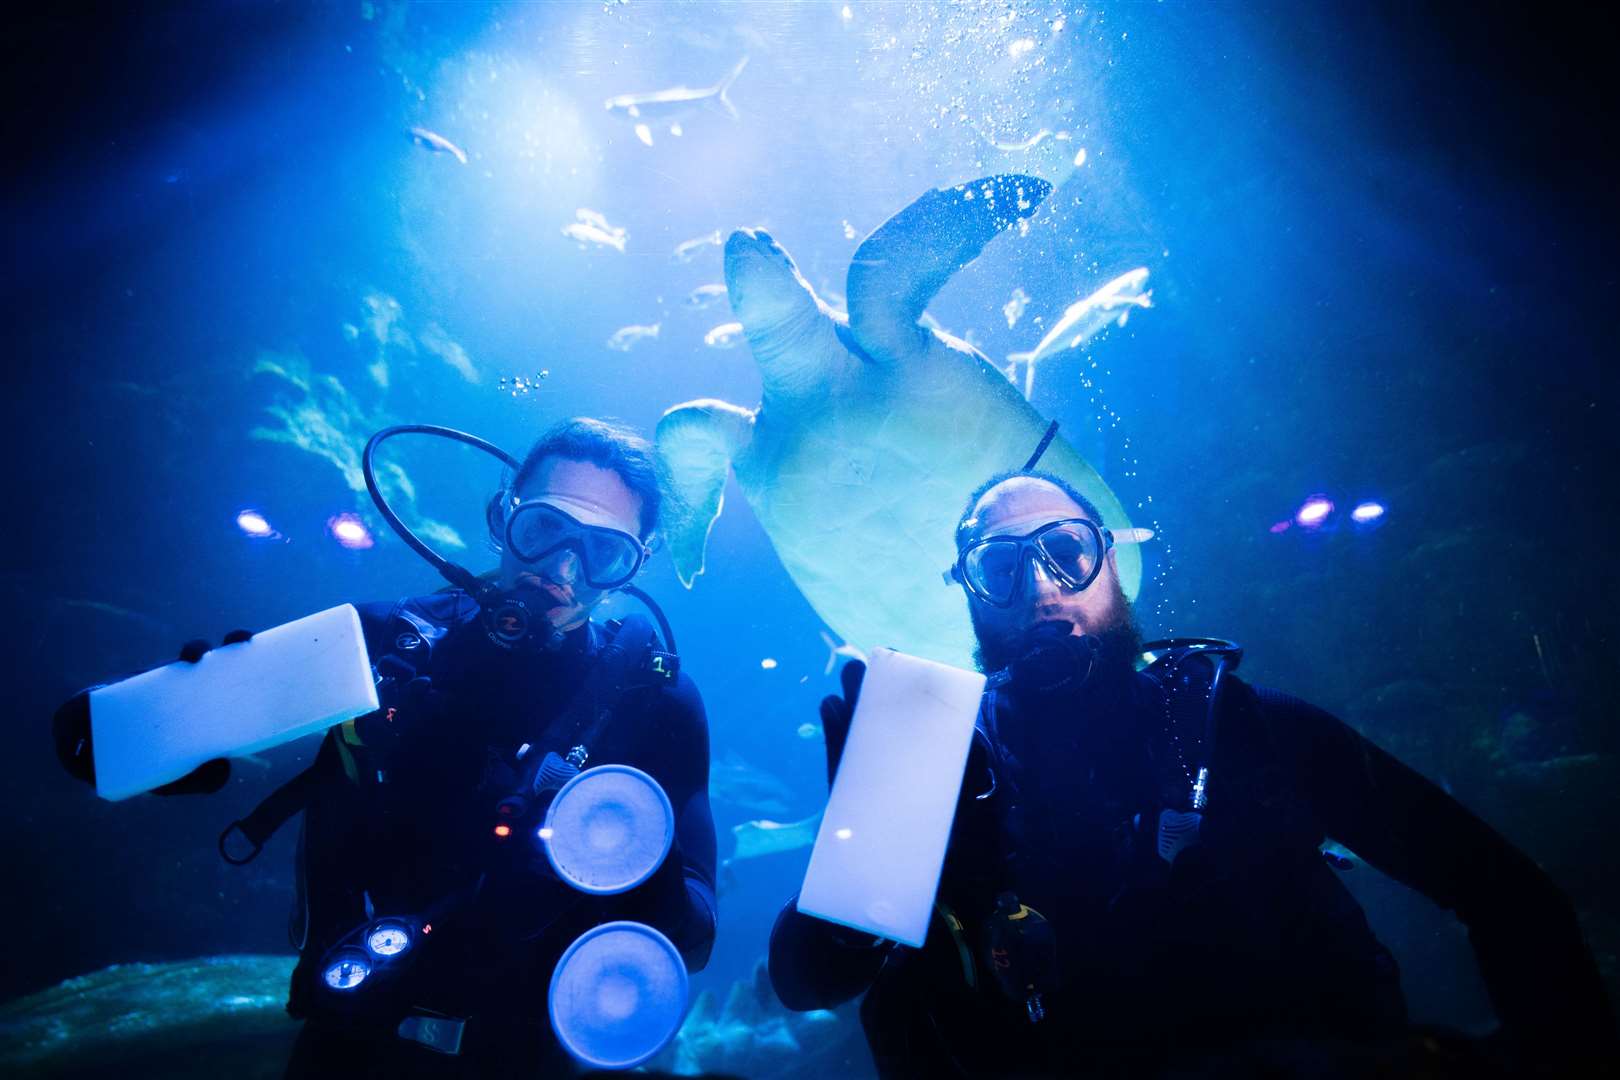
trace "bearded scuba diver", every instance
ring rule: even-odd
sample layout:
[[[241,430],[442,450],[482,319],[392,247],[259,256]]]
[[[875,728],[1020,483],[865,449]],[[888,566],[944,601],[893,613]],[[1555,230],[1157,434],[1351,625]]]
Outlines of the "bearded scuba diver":
[[[298,953],[287,1010],[305,1021],[287,1075],[326,1075],[340,1069],[392,1076],[567,1074],[575,1067],[631,1068],[649,1059],[672,1038],[684,1014],[687,974],[705,965],[716,931],[714,828],[708,802],[708,731],[701,698],[680,667],[671,628],[651,598],[630,584],[648,557],[660,510],[655,464],[646,441],[610,423],[576,418],[546,432],[522,461],[469,434],[422,424],[386,429],[372,437],[362,458],[367,485],[380,513],[451,585],[438,593],[357,607],[377,706],[327,731],[313,764],[221,834],[220,853],[233,864],[250,861],[278,828],[302,811],[291,939]],[[500,458],[509,475],[485,507],[491,542],[502,558],[499,573],[480,577],[432,552],[391,510],[376,481],[372,456],[382,441],[405,434],[450,438]],[[78,696],[57,714],[58,755],[83,779],[95,778],[92,694]],[[595,623],[592,610],[615,590],[634,596],[654,613]],[[229,767],[213,761],[168,787],[175,793],[217,789]],[[250,656],[265,632],[240,646]]]
[[[1113,536],[1093,506],[1060,478],[1036,471],[1035,463],[992,478],[970,497],[957,532],[957,559],[944,578],[965,593],[986,678],[925,940],[916,948],[806,914],[796,897],[776,919],[768,965],[775,992],[790,1009],[830,1008],[855,997],[880,1077],[1289,1075],[1396,1075],[1579,1074],[1615,1063],[1615,1028],[1602,983],[1568,900],[1531,860],[1443,791],[1323,710],[1235,675],[1243,650],[1227,640],[1183,638],[1143,645],[1112,565]],[[1501,1030],[1487,1041],[1409,1029],[1398,967],[1339,877],[1354,861],[1322,853],[1327,839],[1453,911],[1468,928]],[[835,789],[865,675],[858,660],[841,671],[842,694],[822,701],[830,783]]]

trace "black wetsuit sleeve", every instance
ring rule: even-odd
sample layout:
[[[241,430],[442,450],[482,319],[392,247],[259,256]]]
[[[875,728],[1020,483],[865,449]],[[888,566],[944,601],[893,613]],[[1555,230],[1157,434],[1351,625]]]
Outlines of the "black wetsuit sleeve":
[[[674,685],[660,692],[649,720],[651,751],[638,763],[663,784],[675,814],[675,837],[669,858],[650,882],[628,894],[618,915],[650,924],[666,934],[681,952],[690,971],[699,971],[708,961],[718,925],[715,886],[717,842],[709,798],[709,742],[706,712],[695,684],[682,674]]]
[[[1327,712],[1276,691],[1254,687],[1272,747],[1286,747],[1301,768],[1304,793],[1326,833],[1377,868],[1455,912],[1468,929],[1482,975],[1506,1037],[1528,1061],[1583,1060],[1615,1053],[1616,1027],[1596,964],[1585,944],[1571,903],[1541,868],[1458,801]]]
[[[771,933],[768,957],[768,971],[775,993],[786,1008],[797,1011],[832,1008],[864,992],[874,982],[890,952],[891,944],[798,912],[796,895],[779,913]]]

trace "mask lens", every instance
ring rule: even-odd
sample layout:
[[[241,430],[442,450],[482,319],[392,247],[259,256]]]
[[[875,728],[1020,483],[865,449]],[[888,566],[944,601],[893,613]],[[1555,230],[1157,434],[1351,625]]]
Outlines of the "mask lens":
[[[990,541],[978,545],[967,552],[964,569],[970,580],[984,599],[993,604],[1005,604],[1011,597],[1015,589],[1021,560],[1021,545],[1016,542]]]
[[[587,581],[596,587],[603,588],[621,584],[632,576],[637,565],[639,549],[627,535],[616,531],[588,527],[583,530],[583,548]]]
[[[537,562],[561,547],[570,547],[579,557],[583,565],[585,581],[596,588],[613,588],[629,580],[639,566],[642,548],[633,537],[614,529],[583,525],[561,510],[544,503],[525,503],[515,510],[508,530],[513,554],[525,562]]]
[[[573,522],[559,511],[544,504],[533,503],[519,506],[513,514],[508,530],[513,552],[520,559],[530,562],[536,561],[553,548],[570,533]]]
[[[1098,540],[1092,530],[1082,525],[1070,523],[1058,526],[1042,534],[1037,541],[1043,554],[1058,571],[1072,579],[1071,586],[1089,584],[1097,570],[1100,553]]]

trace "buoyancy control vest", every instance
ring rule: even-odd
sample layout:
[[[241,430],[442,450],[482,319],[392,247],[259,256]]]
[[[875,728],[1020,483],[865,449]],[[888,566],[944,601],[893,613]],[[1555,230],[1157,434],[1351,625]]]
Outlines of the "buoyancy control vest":
[[[1356,905],[1315,849],[1321,838],[1292,816],[1288,793],[1256,797],[1266,778],[1219,774],[1215,768],[1220,720],[1257,706],[1253,690],[1229,676],[1243,656],[1240,646],[1216,639],[1176,639],[1144,646],[1148,665],[1136,674],[1150,707],[1138,710],[1139,735],[1154,746],[1135,808],[1123,801],[1111,829],[1121,893],[1176,897],[1170,904],[1148,903],[1158,917],[1218,893],[1224,901],[1267,890],[1272,876],[1249,877],[1247,860],[1280,857],[1326,938],[1333,942],[1334,964],[1368,974],[1339,984],[1345,1010],[1390,1019],[1404,1014],[1392,957],[1369,931]],[[1012,720],[1004,688],[986,691],[954,840],[965,839],[972,851],[989,853],[988,863],[953,867],[956,879],[943,885],[927,952],[884,973],[863,1011],[878,1056],[891,1052],[886,1035],[873,1025],[907,993],[926,999],[923,1015],[938,1044],[933,1051],[921,1051],[916,1028],[891,1050],[916,1065],[918,1053],[943,1055],[928,1061],[970,1074],[996,1065],[991,1046],[970,1031],[976,1017],[1000,1017],[983,1031],[1022,1040],[1015,1032],[1038,1025],[1033,1045],[1065,1036],[1049,1030],[1051,991],[1063,979],[1055,958],[1066,931],[1071,951],[1089,927],[1068,925],[1035,896],[1019,896],[1020,861],[1029,855],[1024,764],[1010,751],[1001,728]],[[1166,1004],[1197,984],[1197,963],[1189,959],[1188,982],[1164,987]],[[1197,938],[1201,917],[1171,929],[1172,936]],[[977,835],[967,836],[973,800],[983,803]],[[1079,1004],[1070,991],[1058,1016]],[[1220,911],[1209,911],[1210,927],[1220,924]],[[1075,1017],[1070,1013],[1056,1025],[1066,1028]],[[876,1026],[899,1024],[891,1016]]]
[[[301,955],[289,1007],[297,1016],[309,1012],[310,969],[345,926],[372,918],[374,911],[366,870],[338,850],[336,834],[352,829],[357,820],[377,820],[390,799],[409,799],[410,793],[396,791],[395,765],[419,750],[426,728],[444,708],[456,708],[434,686],[445,681],[445,637],[477,613],[461,594],[441,593],[363,609],[380,709],[330,730],[314,763],[225,830],[220,837],[220,853],[234,864],[252,860],[273,833],[300,811],[308,811],[300,831],[296,861],[296,895],[288,936]],[[650,621],[637,614],[601,625],[586,623],[583,647],[575,654],[584,670],[567,701],[533,741],[488,748],[478,788],[488,798],[488,823],[526,835],[560,786],[584,768],[601,743],[627,735],[614,723],[628,694],[669,684],[678,676],[679,657],[665,649]],[[482,873],[434,900],[430,906],[441,912],[468,901],[482,885]],[[544,858],[530,854],[525,863],[543,871]]]

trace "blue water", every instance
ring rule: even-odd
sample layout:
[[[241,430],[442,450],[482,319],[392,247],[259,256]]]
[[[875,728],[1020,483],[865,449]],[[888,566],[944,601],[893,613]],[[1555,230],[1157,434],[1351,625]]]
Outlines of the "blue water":
[[[184,639],[276,624],[336,603],[432,590],[440,583],[380,522],[356,481],[359,446],[381,425],[424,421],[468,429],[519,453],[549,422],[571,415],[617,416],[648,433],[666,407],[703,396],[754,406],[761,384],[746,344],[705,345],[730,310],[686,304],[694,288],[723,281],[718,245],[673,257],[685,240],[765,226],[835,307],[858,239],[925,190],[1003,171],[1040,175],[1057,186],[1025,235],[1003,235],[945,288],[928,312],[997,361],[1032,346],[1068,305],[1127,269],[1148,268],[1153,305],[1089,346],[1040,367],[1033,402],[1104,475],[1140,524],[1156,530],[1138,610],[1145,634],[1218,633],[1248,646],[1245,674],[1327,706],[1440,783],[1529,850],[1570,891],[1613,988],[1617,881],[1581,838],[1613,782],[1615,588],[1600,465],[1612,457],[1614,276],[1601,156],[1576,141],[1579,73],[1541,70],[1483,31],[1391,11],[1199,4],[924,3],[412,5],[374,0],[290,11],[234,6],[40,30],[49,60],[83,33],[87,75],[17,192],[11,417],[17,506],[6,529],[17,687],[7,785],[11,925],[30,928],[0,988],[8,998],[116,962],[283,950],[292,830],[246,871],[222,865],[212,849],[218,829],[309,758],[308,744],[273,751],[214,799],[98,803],[55,771],[44,732],[51,707],[82,685],[166,660]],[[808,816],[824,795],[822,746],[797,732],[833,687],[816,617],[733,485],[709,543],[708,570],[688,592],[660,556],[640,582],[666,607],[710,711],[721,853],[743,821]],[[1362,867],[1354,884],[1401,958],[1415,1015],[1478,1030],[1492,1022],[1461,933],[1449,917]],[[398,449],[412,513],[475,569],[490,563],[478,522],[499,474],[471,452],[427,443]],[[724,878],[718,948],[694,990],[746,980],[805,864],[803,851],[737,863]],[[644,133],[602,104],[618,94],[715,83],[745,56],[728,114],[707,106]],[[562,235],[587,209],[623,231],[623,250]],[[357,513],[377,540],[363,551],[334,544],[328,520]],[[1281,527],[1318,492],[1337,506],[1326,528]],[[261,511],[285,542],[251,542],[235,524],[244,507]],[[1347,511],[1365,500],[1388,508],[1378,529],[1352,529]],[[411,139],[416,126],[465,151],[467,163]],[[623,326],[660,326],[621,352],[606,345]],[[1018,288],[1030,299],[1015,327],[1001,311]],[[1557,738],[1524,736],[1545,715]],[[746,793],[719,781],[757,771]]]

